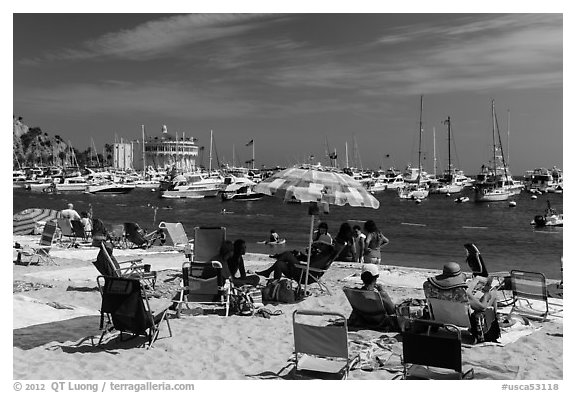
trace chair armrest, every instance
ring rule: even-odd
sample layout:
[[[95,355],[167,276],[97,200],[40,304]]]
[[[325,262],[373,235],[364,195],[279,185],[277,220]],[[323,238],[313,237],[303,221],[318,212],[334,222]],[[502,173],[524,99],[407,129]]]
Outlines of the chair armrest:
[[[319,273],[325,273],[326,271],[327,270],[312,267],[308,267],[309,271]],[[306,269],[306,265],[304,264],[297,264],[299,265],[294,265],[296,268],[301,269]]]
[[[125,264],[129,263],[133,265],[141,263],[143,260],[142,258],[138,258],[136,259],[121,261],[117,261],[118,265]]]

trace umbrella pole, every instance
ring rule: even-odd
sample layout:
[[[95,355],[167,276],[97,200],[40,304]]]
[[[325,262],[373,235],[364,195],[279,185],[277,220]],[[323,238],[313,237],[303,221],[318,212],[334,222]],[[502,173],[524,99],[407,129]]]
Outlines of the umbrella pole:
[[[305,282],[304,293],[306,293],[307,289],[308,280],[310,263],[312,247],[312,243],[314,226],[314,215],[311,215],[311,219],[309,237],[309,243],[307,256],[307,260],[306,273]]]

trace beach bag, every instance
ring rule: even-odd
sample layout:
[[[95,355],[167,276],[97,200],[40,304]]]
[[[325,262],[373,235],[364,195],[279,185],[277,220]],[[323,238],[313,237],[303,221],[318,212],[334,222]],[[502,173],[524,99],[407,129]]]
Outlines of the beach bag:
[[[470,317],[471,323],[471,333],[475,338],[477,343],[490,342],[497,342],[497,339],[500,338],[500,329],[497,317],[490,323],[487,322],[486,316],[483,311],[474,311]]]
[[[250,316],[254,315],[255,311],[254,299],[252,297],[250,292],[250,288],[241,287],[236,289],[234,293],[230,295],[230,310],[232,314],[240,315],[245,316]]]
[[[275,280],[270,281],[262,290],[262,300],[264,301],[284,303],[291,303],[295,302],[296,298],[296,292],[292,286],[292,280],[284,278],[283,279]]]

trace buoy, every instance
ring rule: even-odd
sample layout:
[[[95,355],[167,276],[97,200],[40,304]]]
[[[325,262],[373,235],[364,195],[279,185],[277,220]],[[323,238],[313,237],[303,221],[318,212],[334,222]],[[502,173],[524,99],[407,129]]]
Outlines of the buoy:
[[[534,200],[538,198],[537,197],[536,195],[532,195],[531,198],[532,199]]]
[[[415,201],[416,204],[419,204],[423,201],[421,199],[417,198]]]
[[[157,189],[153,188],[152,187],[151,192],[155,192],[156,190]]]
[[[509,201],[509,206],[511,207],[515,207],[516,206],[516,202],[515,201],[511,201],[510,203]]]
[[[449,197],[452,195],[449,193],[447,193],[446,196]]]

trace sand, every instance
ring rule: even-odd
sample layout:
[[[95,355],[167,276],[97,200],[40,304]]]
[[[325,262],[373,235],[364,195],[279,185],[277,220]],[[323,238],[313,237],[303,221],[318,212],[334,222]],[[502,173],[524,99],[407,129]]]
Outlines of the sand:
[[[337,311],[347,316],[352,311],[341,289],[345,285],[354,286],[358,283],[359,265],[335,262],[324,278],[332,294],[321,293],[313,285],[312,295],[295,304],[265,304],[270,311],[281,310],[282,314],[268,319],[257,316],[184,315],[178,318],[171,314],[170,321],[173,335],[169,338],[166,324],[162,326],[160,337],[149,351],[140,345],[145,341],[139,338],[123,342],[109,336],[101,346],[95,345],[99,337],[99,310],[101,299],[96,282],[97,272],[92,263],[98,250],[94,248],[62,249],[54,246],[53,253],[57,266],[13,265],[13,378],[17,380],[142,380],[282,380],[291,378],[290,368],[294,345],[292,329],[292,312],[297,309]],[[518,324],[503,335],[504,345],[476,345],[462,348],[464,369],[474,367],[476,380],[563,380],[563,328],[562,299],[551,299],[555,315],[547,322],[533,322],[528,326]],[[365,330],[351,331],[349,333],[350,351],[361,355],[361,368],[353,369],[348,377],[352,380],[391,380],[400,370],[401,345],[396,334]],[[175,249],[156,247],[146,253],[141,250],[114,250],[119,260],[136,257],[142,257],[159,275],[155,297],[171,299],[177,292],[184,255]],[[428,276],[439,273],[433,270],[402,267],[403,261],[389,261],[389,265],[381,266],[380,282],[385,286],[393,301],[398,302],[411,298],[423,298],[422,283]],[[245,259],[248,270],[258,270],[274,261],[266,255],[247,253]],[[15,237],[14,241],[35,243],[38,237]],[[378,351],[390,361],[381,366],[375,358]],[[387,343],[385,351],[377,343]]]

